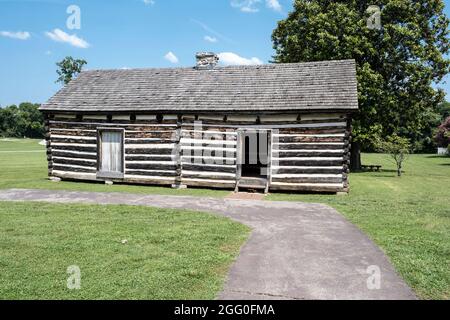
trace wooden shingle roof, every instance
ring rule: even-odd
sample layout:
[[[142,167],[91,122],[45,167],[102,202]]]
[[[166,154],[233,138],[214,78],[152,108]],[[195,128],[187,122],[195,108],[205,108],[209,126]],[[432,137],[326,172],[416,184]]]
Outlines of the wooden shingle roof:
[[[302,111],[325,110],[354,110],[358,108],[355,60],[338,60],[334,61],[260,65],[256,66],[239,66],[217,67],[211,70],[198,70],[194,68],[132,69],[124,70],[93,70],[80,72],[79,76],[58,92],[39,109],[46,111],[119,112],[137,111],[150,112],[155,111],[182,112],[253,111]]]

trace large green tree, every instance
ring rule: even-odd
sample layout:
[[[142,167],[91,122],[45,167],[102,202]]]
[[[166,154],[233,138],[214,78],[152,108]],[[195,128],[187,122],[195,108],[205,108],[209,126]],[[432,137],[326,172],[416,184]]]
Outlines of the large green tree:
[[[71,56],[67,56],[61,61],[57,63],[56,64],[58,68],[57,70],[58,78],[56,82],[59,82],[64,84],[65,85],[67,84],[82,71],[83,66],[88,63],[85,60],[81,59],[75,59]]]
[[[444,57],[449,51],[448,27],[450,22],[443,12],[444,4],[442,0],[381,0],[377,1],[327,0],[295,0],[294,9],[285,20],[280,21],[272,36],[275,51],[274,62],[296,62],[351,58],[356,60],[360,112],[354,116],[353,127],[354,138],[365,149],[374,150],[375,146],[373,142],[377,136],[385,137],[395,134],[412,139],[425,127],[430,119],[426,112],[436,110],[438,104],[443,101],[444,92],[434,89],[433,84],[439,83],[449,71],[449,60]],[[381,28],[369,28],[367,20],[371,14],[366,11],[370,5],[377,5],[381,10]]]

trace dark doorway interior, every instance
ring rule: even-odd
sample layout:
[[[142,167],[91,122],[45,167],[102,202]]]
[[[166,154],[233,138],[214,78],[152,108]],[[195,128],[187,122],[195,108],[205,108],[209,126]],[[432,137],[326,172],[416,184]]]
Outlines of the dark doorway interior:
[[[251,131],[243,133],[243,144],[242,148],[243,156],[242,170],[241,177],[267,177],[268,159],[268,154],[269,136],[267,131]]]

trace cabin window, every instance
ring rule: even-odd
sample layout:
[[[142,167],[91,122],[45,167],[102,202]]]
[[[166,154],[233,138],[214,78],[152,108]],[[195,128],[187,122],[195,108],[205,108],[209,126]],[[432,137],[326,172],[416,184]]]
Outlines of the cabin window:
[[[124,166],[123,134],[123,130],[119,129],[99,129],[98,132],[98,171],[97,176],[107,178],[123,178]]]

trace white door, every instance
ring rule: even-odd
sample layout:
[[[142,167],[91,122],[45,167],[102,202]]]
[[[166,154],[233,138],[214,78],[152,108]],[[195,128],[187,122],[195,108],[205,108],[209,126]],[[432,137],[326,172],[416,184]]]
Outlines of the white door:
[[[116,173],[120,174],[123,173],[123,135],[122,131],[106,131],[101,131],[101,155],[100,172],[105,173]]]

